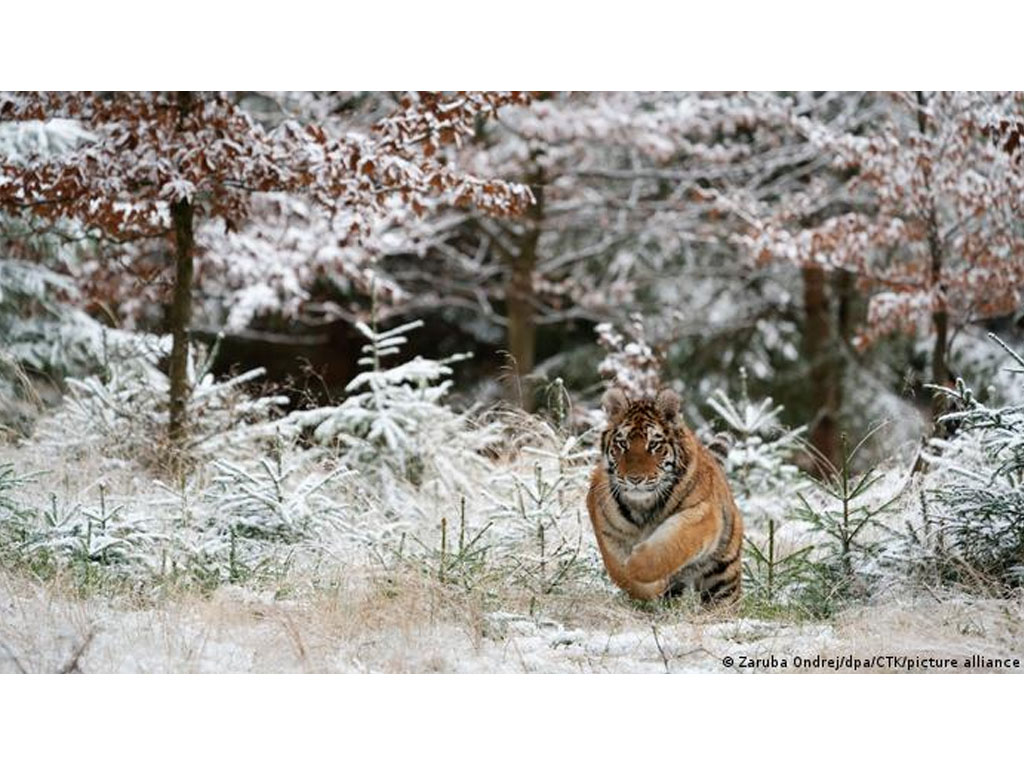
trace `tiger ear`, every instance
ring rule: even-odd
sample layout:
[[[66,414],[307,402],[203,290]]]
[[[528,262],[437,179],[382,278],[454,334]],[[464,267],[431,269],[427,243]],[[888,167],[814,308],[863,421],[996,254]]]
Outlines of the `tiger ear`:
[[[663,389],[657,394],[655,402],[656,408],[663,418],[668,422],[674,422],[679,414],[681,402],[678,394],[669,389]]]
[[[617,387],[612,387],[606,391],[602,399],[602,405],[610,421],[614,420],[624,412],[628,406],[629,402],[623,390]]]

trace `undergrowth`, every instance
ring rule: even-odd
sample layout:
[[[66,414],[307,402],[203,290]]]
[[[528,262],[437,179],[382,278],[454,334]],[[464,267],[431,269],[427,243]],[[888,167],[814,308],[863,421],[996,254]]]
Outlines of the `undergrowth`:
[[[546,418],[517,411],[456,412],[445,401],[452,363],[418,359],[389,367],[388,359],[414,325],[387,332],[363,329],[368,338],[366,372],[341,403],[277,418],[260,396],[198,376],[209,408],[195,412],[204,450],[218,449],[175,477],[138,470],[147,427],[111,393],[126,390],[116,376],[78,388],[52,421],[65,423],[22,445],[25,456],[59,455],[68,465],[62,476],[35,473],[17,463],[0,464],[0,556],[5,566],[43,580],[64,580],[84,595],[127,594],[144,600],[185,591],[206,594],[228,584],[287,597],[309,590],[335,589],[353,572],[379,581],[416,577],[451,597],[501,611],[509,600],[530,616],[562,600],[594,599],[651,617],[703,615],[691,597],[641,604],[624,597],[608,583],[585,512],[584,498],[597,451],[595,427],[574,422],[567,399]],[[745,518],[744,590],[739,605],[712,615],[793,620],[826,618],[849,606],[870,602],[892,592],[954,584],[963,589],[981,589],[995,580],[1012,587],[1020,560],[1012,535],[1020,510],[1003,500],[1000,548],[972,544],[986,541],[985,492],[1010,499],[1019,491],[1017,440],[1019,405],[981,406],[962,384],[948,393],[961,407],[946,416],[960,431],[932,447],[930,472],[908,479],[908,467],[886,466],[855,474],[855,460],[874,431],[851,447],[844,435],[840,464],[813,478],[798,467],[802,430],[784,427],[778,406],[716,391],[707,408],[733,436],[722,459]],[[954,497],[955,484],[966,476],[973,493]],[[979,558],[981,549],[1000,556],[998,568]],[[120,429],[118,450],[108,448]],[[91,418],[106,407],[110,418]]]

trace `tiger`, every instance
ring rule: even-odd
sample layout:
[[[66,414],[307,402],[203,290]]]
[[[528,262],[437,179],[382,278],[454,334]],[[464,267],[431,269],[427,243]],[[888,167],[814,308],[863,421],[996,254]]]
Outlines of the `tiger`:
[[[609,422],[601,437],[601,456],[592,474],[586,503],[602,559],[612,581],[635,599],[650,600],[695,590],[705,605],[733,604],[741,595],[742,519],[720,465],[680,418],[680,398],[674,391],[663,389],[653,398],[629,399],[622,390],[613,386],[601,400]]]

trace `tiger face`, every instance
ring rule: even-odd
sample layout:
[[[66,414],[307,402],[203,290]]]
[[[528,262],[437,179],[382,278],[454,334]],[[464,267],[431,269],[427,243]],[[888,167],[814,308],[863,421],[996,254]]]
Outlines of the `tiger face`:
[[[666,497],[679,475],[682,459],[676,424],[679,408],[679,396],[665,389],[654,399],[646,398],[630,401],[621,390],[613,388],[606,393],[603,402],[610,423],[602,436],[602,450],[612,493],[637,513],[647,513]]]

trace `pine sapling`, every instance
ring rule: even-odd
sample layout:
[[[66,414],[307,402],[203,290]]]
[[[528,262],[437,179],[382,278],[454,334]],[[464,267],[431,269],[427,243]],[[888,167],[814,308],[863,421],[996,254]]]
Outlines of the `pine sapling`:
[[[875,500],[869,492],[885,477],[878,470],[872,469],[859,476],[853,474],[853,462],[858,452],[881,427],[875,427],[850,451],[846,433],[840,436],[840,466],[830,466],[822,478],[814,481],[815,487],[827,498],[823,504],[812,504],[805,493],[797,493],[800,504],[795,515],[807,524],[811,530],[824,535],[824,540],[819,550],[825,556],[816,562],[825,578],[832,581],[828,591],[837,596],[851,595],[855,592],[863,593],[866,589],[859,566],[864,560],[877,554],[881,545],[881,540],[868,538],[868,532],[885,533],[889,530],[881,524],[881,518],[889,512],[898,499],[895,495],[884,501]]]
[[[746,557],[743,564],[746,579],[745,594],[758,603],[770,606],[775,605],[808,577],[808,572],[812,567],[809,557],[814,545],[809,545],[783,555],[780,554],[777,538],[777,525],[774,519],[769,519],[767,525],[767,534],[763,545],[759,546],[750,536],[746,537]]]

